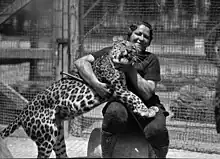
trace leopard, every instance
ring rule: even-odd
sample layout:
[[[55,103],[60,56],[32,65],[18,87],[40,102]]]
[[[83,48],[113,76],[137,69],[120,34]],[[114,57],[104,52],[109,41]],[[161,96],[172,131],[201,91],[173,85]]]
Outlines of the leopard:
[[[99,80],[108,84],[108,88],[112,97],[101,97],[95,92],[93,88],[86,83],[77,71],[69,75],[67,74],[60,79],[54,82],[36,95],[23,109],[17,117],[5,128],[1,131],[0,135],[3,139],[7,137],[17,129],[22,126],[28,137],[30,137],[36,144],[38,152],[37,158],[49,158],[53,150],[55,152],[56,158],[67,158],[66,144],[65,143],[63,121],[73,119],[89,111],[110,100],[117,100],[123,103],[132,111],[142,117],[148,117],[146,118],[154,117],[158,110],[157,106],[153,106],[149,108],[142,102],[140,98],[127,89],[125,75],[122,71],[115,68],[113,61],[114,59],[132,64],[137,61],[137,54],[138,52],[134,44],[126,40],[120,39],[113,42],[111,50],[95,60],[92,64],[93,71]]]

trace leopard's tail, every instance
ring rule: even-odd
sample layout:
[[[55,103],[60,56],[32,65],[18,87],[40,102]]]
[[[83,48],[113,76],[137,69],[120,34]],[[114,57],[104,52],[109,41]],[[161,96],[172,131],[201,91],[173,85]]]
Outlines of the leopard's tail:
[[[22,122],[22,118],[24,111],[23,111],[16,117],[15,118],[15,119],[5,128],[0,132],[0,137],[3,139],[7,137],[11,134],[17,129],[21,126]]]

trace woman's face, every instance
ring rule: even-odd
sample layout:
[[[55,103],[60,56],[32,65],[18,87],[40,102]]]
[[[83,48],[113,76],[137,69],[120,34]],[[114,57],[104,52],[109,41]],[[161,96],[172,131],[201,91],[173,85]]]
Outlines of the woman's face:
[[[136,30],[133,31],[130,37],[130,41],[134,43],[135,43],[135,44],[137,48],[140,52],[145,51],[146,49],[150,44],[150,29],[144,25],[142,25],[142,24],[138,26]]]

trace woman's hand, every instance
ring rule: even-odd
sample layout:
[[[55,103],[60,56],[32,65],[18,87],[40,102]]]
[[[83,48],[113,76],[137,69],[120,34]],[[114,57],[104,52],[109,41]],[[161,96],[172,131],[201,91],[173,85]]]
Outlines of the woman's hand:
[[[97,83],[93,85],[93,87],[96,93],[98,93],[99,96],[103,98],[106,97],[108,97],[112,94],[109,88],[108,89],[108,85],[105,83],[100,82],[98,81]]]

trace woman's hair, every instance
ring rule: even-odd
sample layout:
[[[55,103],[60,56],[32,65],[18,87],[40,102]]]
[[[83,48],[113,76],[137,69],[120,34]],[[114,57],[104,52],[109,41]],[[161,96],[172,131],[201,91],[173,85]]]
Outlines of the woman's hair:
[[[147,22],[143,21],[137,23],[136,23],[135,23],[129,26],[129,30],[127,34],[127,40],[129,40],[131,35],[132,35],[133,31],[134,31],[139,27],[137,26],[143,25],[149,28],[150,32],[150,40],[149,38],[150,42],[150,44],[153,38],[153,29],[151,24]]]

